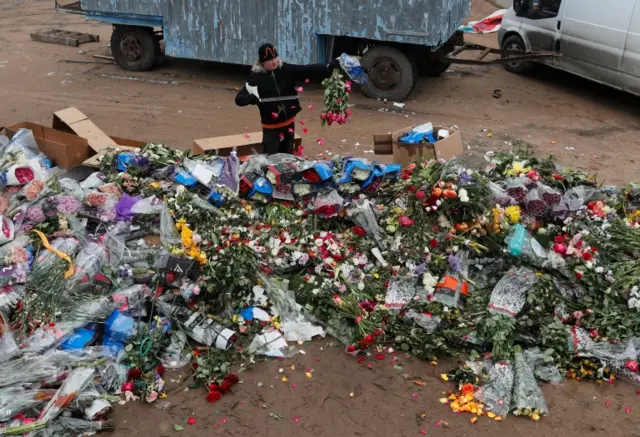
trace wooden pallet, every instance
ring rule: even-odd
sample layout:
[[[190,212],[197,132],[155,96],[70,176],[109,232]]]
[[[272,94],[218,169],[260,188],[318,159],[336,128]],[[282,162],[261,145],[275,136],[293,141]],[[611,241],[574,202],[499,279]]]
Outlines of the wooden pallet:
[[[99,35],[95,35],[84,33],[68,31],[56,29],[52,29],[48,30],[44,30],[33,33],[30,34],[32,40],[42,42],[66,45],[77,47],[81,44],[91,42],[99,42]]]

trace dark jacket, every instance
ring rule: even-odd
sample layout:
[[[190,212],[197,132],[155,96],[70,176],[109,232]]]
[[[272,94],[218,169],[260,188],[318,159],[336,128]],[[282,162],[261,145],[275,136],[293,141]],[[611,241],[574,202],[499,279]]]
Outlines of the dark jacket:
[[[310,75],[317,75],[328,76],[331,70],[331,64],[298,65],[285,63],[270,73],[258,62],[253,66],[247,83],[251,86],[256,86],[261,99],[277,97],[297,96],[296,86],[298,81],[304,80]],[[262,124],[269,125],[282,123],[295,117],[301,110],[300,101],[296,99],[274,102],[258,103],[257,98],[248,92],[245,85],[237,95],[235,101],[238,106],[245,106],[257,103],[260,113]]]

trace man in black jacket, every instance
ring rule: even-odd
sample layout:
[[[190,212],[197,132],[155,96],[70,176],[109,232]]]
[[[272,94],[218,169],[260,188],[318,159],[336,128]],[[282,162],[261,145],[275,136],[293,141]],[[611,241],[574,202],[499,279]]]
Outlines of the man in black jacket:
[[[263,152],[268,154],[283,153],[293,153],[293,149],[295,134],[295,117],[301,110],[300,102],[297,97],[296,82],[303,79],[308,75],[319,75],[328,76],[333,69],[340,66],[338,61],[334,60],[327,64],[297,65],[285,63],[278,57],[277,51],[273,45],[267,43],[260,46],[258,53],[260,60],[253,66],[247,83],[237,95],[235,101],[238,106],[258,105],[263,131]],[[272,101],[263,101],[267,99]]]

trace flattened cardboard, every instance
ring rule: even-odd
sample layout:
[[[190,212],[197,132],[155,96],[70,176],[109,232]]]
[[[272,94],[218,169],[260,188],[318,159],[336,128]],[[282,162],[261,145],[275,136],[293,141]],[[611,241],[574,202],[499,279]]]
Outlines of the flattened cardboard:
[[[398,130],[392,134],[374,135],[374,150],[376,154],[393,154],[393,161],[405,167],[415,160],[421,158],[426,159],[430,159],[438,157],[449,160],[462,153],[463,149],[461,136],[459,131],[450,128],[434,126],[434,131],[445,129],[449,131],[450,135],[448,138],[438,141],[434,144],[429,143],[416,145],[403,144],[397,140],[416,126],[411,126]]]
[[[87,140],[76,135],[67,133],[34,123],[28,122],[22,122],[8,126],[5,130],[11,139],[20,128],[25,128],[32,131],[41,152],[51,159],[55,165],[65,169],[70,169],[80,165],[90,156],[90,150],[87,143]]]
[[[53,128],[57,130],[69,133],[74,133],[79,136],[87,139],[89,145],[96,153],[109,148],[115,148],[119,145],[100,129],[84,114],[74,107],[55,112],[53,118]]]
[[[253,132],[248,134],[249,138],[245,137],[245,134],[241,134],[200,139],[195,140],[192,149],[193,153],[197,155],[217,152],[221,156],[229,156],[234,147],[237,148],[238,156],[244,156],[253,154],[253,150],[259,153],[263,152],[262,141],[262,132]],[[297,147],[302,144],[302,138],[296,133],[293,144]]]

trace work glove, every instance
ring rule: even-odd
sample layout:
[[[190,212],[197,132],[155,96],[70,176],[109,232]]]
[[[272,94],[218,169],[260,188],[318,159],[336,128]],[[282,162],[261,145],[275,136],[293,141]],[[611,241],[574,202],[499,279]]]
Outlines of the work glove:
[[[341,65],[338,59],[333,59],[328,65],[330,71],[341,67]]]

